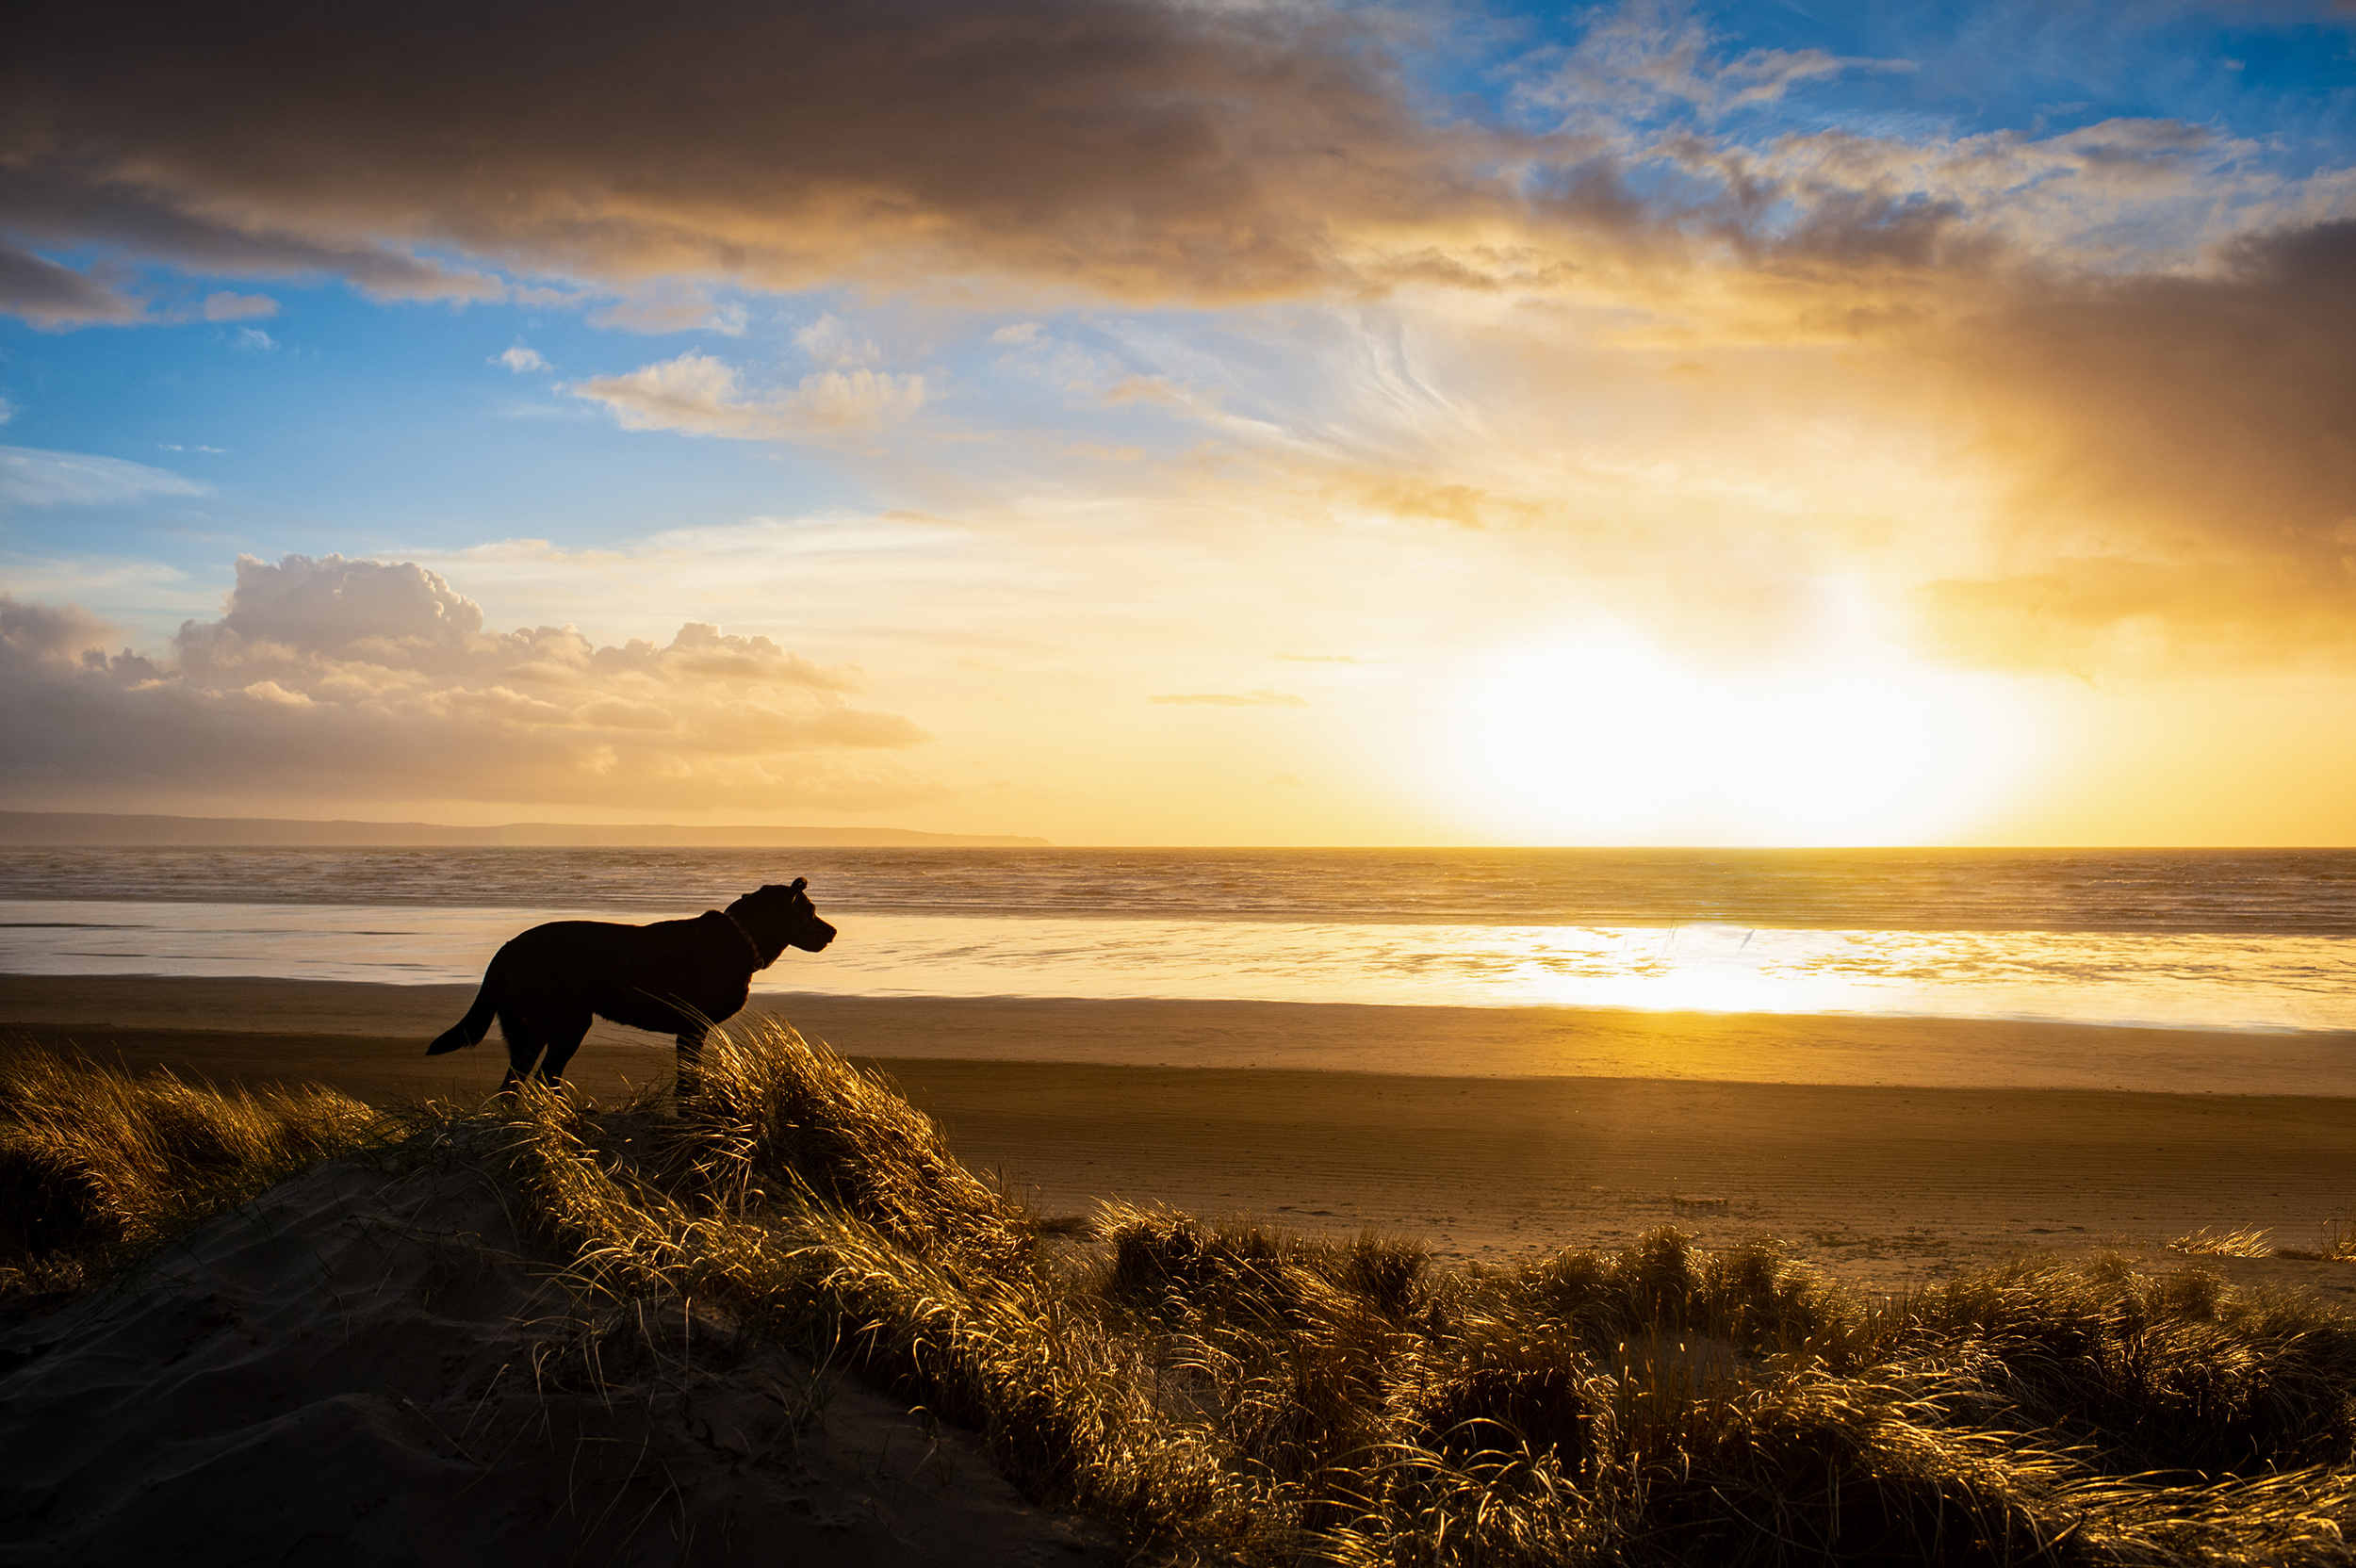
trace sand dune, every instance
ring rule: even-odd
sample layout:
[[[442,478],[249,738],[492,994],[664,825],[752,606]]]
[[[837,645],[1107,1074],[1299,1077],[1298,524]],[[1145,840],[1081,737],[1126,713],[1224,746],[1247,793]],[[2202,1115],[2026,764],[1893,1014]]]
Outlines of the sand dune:
[[[845,1565],[1113,1560],[1103,1528],[1029,1510],[960,1432],[924,1425],[888,1398],[779,1354],[675,1317],[652,1352],[630,1331],[604,1336],[591,1364],[571,1301],[512,1231],[497,1196],[478,1175],[424,1171],[395,1178],[357,1164],[324,1167],[195,1232],[128,1282],[0,1331],[0,1563],[56,1567],[140,1562],[349,1565],[820,1561]]]

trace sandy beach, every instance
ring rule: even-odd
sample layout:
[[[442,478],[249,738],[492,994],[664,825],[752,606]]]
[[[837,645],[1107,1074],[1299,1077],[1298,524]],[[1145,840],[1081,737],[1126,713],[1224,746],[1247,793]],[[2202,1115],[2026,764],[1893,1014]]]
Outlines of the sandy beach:
[[[2117,1248],[2158,1262],[2166,1240],[2200,1227],[2271,1227],[2278,1246],[2307,1249],[2356,1199],[2356,1043],[2338,1036],[2230,1035],[1992,1022],[1283,1004],[761,998],[810,1035],[881,1068],[945,1125],[968,1163],[994,1169],[1049,1213],[1080,1213],[1103,1198],[1254,1216],[1314,1232],[1377,1230],[1423,1236],[1442,1257],[1494,1260],[1533,1248],[1617,1244],[1654,1225],[1677,1222],[1710,1243],[1770,1233],[1845,1277],[1897,1289],[2025,1250]],[[16,1038],[235,1084],[314,1079],[373,1101],[487,1092],[504,1069],[497,1044],[429,1061],[422,1045],[465,1010],[470,988],[260,981],[0,976],[0,1030]],[[668,1041],[602,1025],[573,1066],[579,1092],[611,1097],[667,1070]],[[2356,1267],[2284,1260],[2219,1260],[2227,1273],[2356,1292]],[[1358,1062],[1387,1070],[1307,1070],[1308,1060]]]

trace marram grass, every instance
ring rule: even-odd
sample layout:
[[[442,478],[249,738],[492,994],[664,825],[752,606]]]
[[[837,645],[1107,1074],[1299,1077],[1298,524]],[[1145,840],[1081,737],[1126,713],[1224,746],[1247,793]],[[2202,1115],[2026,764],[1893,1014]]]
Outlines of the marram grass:
[[[360,1102],[319,1086],[224,1092],[163,1072],[140,1077],[100,1068],[85,1059],[26,1050],[0,1058],[0,1291],[71,1288],[217,1211],[245,1200],[286,1176],[373,1136],[379,1119]]]
[[[1667,1228],[1617,1253],[1573,1250],[1504,1266],[1436,1269],[1415,1244],[1371,1235],[1339,1245],[1163,1210],[1104,1206],[1087,1240],[1073,1243],[955,1160],[935,1127],[881,1081],[782,1028],[758,1025],[707,1050],[703,1092],[677,1115],[654,1098],[602,1112],[533,1089],[412,1132],[413,1146],[490,1164],[568,1269],[588,1315],[642,1327],[686,1303],[862,1376],[977,1432],[1006,1473],[1038,1502],[1120,1519],[1151,1560],[1359,1565],[2356,1562],[2356,1317],[2308,1297],[2235,1290],[2200,1268],[2153,1277],[2117,1264],[2015,1263],[1896,1300],[1857,1297],[1765,1244],[1705,1253]],[[236,1124],[278,1128],[237,1170],[283,1169],[294,1144],[321,1156],[355,1135],[350,1102],[213,1098]],[[127,1235],[189,1210],[172,1164],[141,1159],[111,1202]],[[44,1148],[73,1144],[56,1126],[81,1113],[122,1119],[136,1087],[67,1089],[62,1074]],[[27,1125],[23,1075],[0,1080],[8,1136]],[[164,1082],[156,1104],[207,1093]]]

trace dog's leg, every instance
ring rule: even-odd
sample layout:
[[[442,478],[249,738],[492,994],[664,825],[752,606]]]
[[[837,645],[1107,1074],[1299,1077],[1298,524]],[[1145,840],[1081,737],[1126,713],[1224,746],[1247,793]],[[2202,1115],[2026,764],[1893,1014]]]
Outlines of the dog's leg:
[[[564,1069],[578,1050],[592,1022],[592,1016],[584,1011],[576,1018],[565,1018],[546,1030],[547,1049],[541,1066],[542,1078],[552,1087],[561,1083]]]
[[[705,1030],[694,1029],[677,1035],[678,1067],[676,1096],[681,1100],[692,1098],[700,1088],[699,1059],[706,1037]]]
[[[530,1017],[511,1008],[502,1008],[499,1015],[499,1030],[508,1049],[510,1066],[498,1092],[505,1095],[529,1079],[545,1042],[535,1021]]]

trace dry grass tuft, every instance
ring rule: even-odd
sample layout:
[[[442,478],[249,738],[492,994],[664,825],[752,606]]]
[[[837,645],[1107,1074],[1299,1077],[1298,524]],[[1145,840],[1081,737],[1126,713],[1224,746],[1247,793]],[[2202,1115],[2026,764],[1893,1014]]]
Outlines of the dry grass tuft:
[[[2203,1227],[2167,1242],[2168,1250],[2184,1254],[2261,1258],[2274,1255],[2276,1250],[2270,1240],[2270,1231],[2246,1227],[2226,1230]]]
[[[2282,1249],[2279,1255],[2289,1257],[2303,1257],[2334,1262],[2356,1262],[2356,1212],[2329,1222],[2323,1227],[2317,1250],[2310,1252]]]
[[[30,1049],[0,1059],[0,1292],[72,1288],[210,1214],[243,1201],[297,1170],[370,1139],[378,1120],[366,1105],[323,1087],[221,1091],[164,1072],[137,1077],[84,1060]]]

